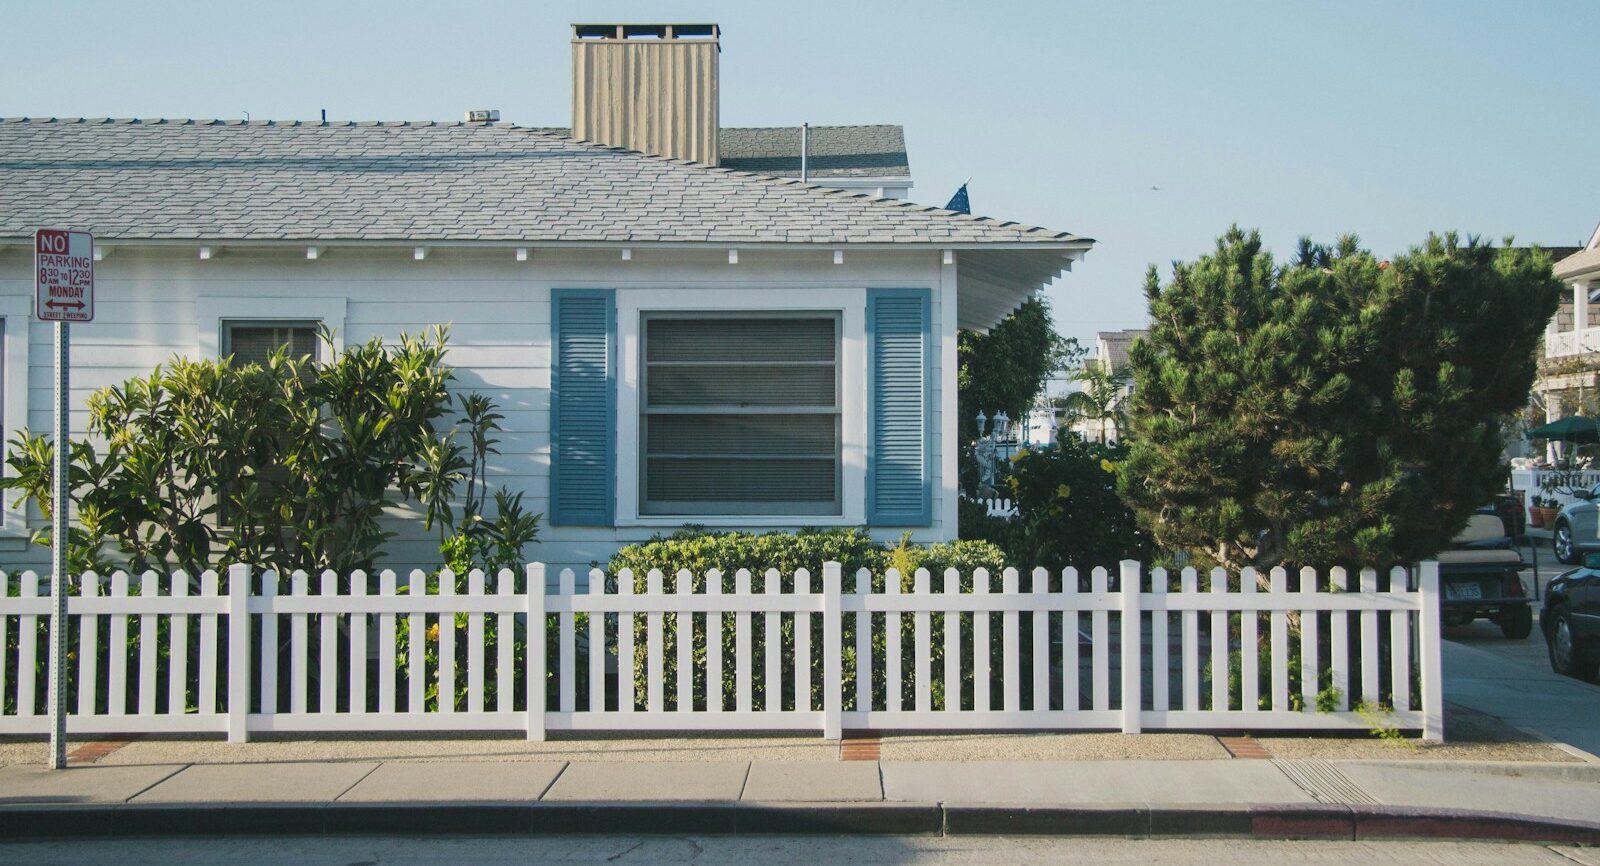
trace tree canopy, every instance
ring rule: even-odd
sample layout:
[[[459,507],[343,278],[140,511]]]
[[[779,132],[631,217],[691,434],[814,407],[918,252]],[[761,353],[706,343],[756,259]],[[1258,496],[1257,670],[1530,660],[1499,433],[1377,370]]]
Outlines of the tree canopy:
[[[1543,253],[1436,235],[1392,261],[1380,261],[1348,236],[1329,248],[1302,241],[1295,260],[1281,267],[1263,247],[1259,235],[1233,227],[1219,239],[1214,252],[1192,263],[1178,263],[1165,286],[1152,266],[1146,284],[1152,329],[1130,352],[1135,388],[1129,411],[1129,457],[1120,467],[1119,487],[1159,545],[1223,565],[1384,565],[1423,558],[1441,549],[1503,482],[1501,421],[1524,405],[1534,378],[1539,336],[1557,305],[1560,288]]]
[[[1024,419],[1051,376],[1081,354],[1075,339],[1061,337],[1054,329],[1047,301],[1034,296],[986,334],[968,330],[961,331],[958,340],[958,406],[961,441],[971,441],[977,437],[975,417],[981,411],[990,415],[1002,411],[1015,420]]]

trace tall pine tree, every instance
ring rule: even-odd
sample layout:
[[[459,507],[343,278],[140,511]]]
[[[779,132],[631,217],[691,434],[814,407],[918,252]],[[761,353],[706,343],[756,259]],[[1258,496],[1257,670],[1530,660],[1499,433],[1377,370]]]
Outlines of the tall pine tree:
[[[1544,254],[1438,235],[1390,262],[1381,262],[1347,236],[1330,249],[1302,242],[1296,261],[1280,267],[1263,248],[1258,233],[1230,228],[1213,254],[1175,266],[1171,281],[1163,287],[1153,266],[1146,281],[1152,329],[1130,352],[1135,385],[1129,420],[1130,455],[1119,469],[1121,490],[1158,544],[1224,566],[1383,565],[1420,559],[1441,549],[1503,482],[1501,419],[1525,406],[1535,374],[1535,351],[1561,291]]]

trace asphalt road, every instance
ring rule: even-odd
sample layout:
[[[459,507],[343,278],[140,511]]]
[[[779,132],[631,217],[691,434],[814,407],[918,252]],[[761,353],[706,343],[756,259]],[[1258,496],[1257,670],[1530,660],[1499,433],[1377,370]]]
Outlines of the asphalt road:
[[[1600,756],[1600,684],[1582,682],[1555,674],[1550,668],[1545,644],[1538,629],[1526,640],[1507,640],[1497,627],[1481,620],[1468,625],[1444,630],[1444,695],[1446,700],[1514,723]],[[1540,598],[1549,579],[1569,568],[1555,562],[1546,539],[1538,540],[1538,571],[1524,572],[1524,581],[1532,591],[1536,579]],[[1532,550],[1523,548],[1523,559],[1532,563]]]
[[[140,864],[292,864],[354,866],[451,863],[496,864],[558,863],[679,864],[826,863],[842,866],[857,864],[1193,864],[1241,866],[1260,864],[1418,864],[1600,866],[1600,849],[1542,845],[1432,841],[1353,842],[1281,842],[1221,840],[1134,840],[1101,838],[941,837],[841,837],[571,837],[519,838],[376,838],[370,837],[174,839],[53,842],[0,844],[0,863],[136,866]]]

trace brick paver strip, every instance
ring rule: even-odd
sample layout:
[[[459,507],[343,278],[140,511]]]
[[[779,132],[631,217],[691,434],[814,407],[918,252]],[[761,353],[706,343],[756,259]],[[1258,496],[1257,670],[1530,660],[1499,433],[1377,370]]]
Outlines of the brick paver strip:
[[[1217,736],[1217,740],[1234,758],[1245,759],[1271,759],[1272,755],[1254,738],[1247,735],[1241,736]]]

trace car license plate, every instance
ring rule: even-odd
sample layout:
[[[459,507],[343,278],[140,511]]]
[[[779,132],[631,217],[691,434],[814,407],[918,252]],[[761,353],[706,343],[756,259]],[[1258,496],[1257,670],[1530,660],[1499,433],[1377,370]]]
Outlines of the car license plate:
[[[1452,600],[1478,600],[1482,598],[1481,586],[1476,583],[1468,583],[1464,584],[1446,584],[1446,598]]]

